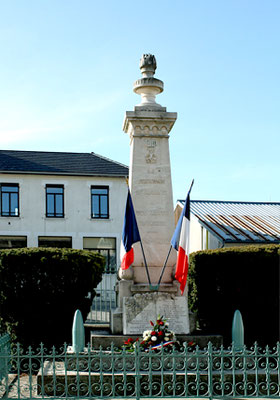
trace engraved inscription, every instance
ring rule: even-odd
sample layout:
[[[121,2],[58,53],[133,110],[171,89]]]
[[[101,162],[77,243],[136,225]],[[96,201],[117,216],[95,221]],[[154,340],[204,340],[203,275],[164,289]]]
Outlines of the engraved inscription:
[[[142,334],[144,330],[151,328],[149,321],[157,318],[159,314],[168,320],[170,329],[178,334],[189,333],[189,327],[188,306],[186,297],[176,297],[173,295],[166,293],[156,292],[158,293],[150,293],[136,294],[134,297],[124,298],[123,311],[124,309],[124,315],[123,324],[124,334]]]
[[[157,158],[155,153],[155,149],[157,145],[157,143],[155,139],[147,139],[146,142],[147,152],[145,158],[147,164],[153,164],[157,162]]]
[[[154,139],[147,139],[146,142],[147,147],[149,148],[153,148],[157,146],[157,141]]]
[[[137,182],[140,184],[164,184],[165,182],[165,180],[163,179],[141,179]]]

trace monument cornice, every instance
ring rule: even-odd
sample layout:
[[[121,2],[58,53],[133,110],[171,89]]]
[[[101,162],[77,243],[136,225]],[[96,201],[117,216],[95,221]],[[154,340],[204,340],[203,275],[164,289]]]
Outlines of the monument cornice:
[[[125,119],[129,118],[140,118],[160,120],[161,119],[177,119],[177,112],[170,112],[158,110],[141,110],[137,109],[134,111],[126,111],[125,115]]]
[[[147,134],[143,134],[131,133],[130,136],[135,137],[140,137],[138,138],[144,137],[149,138],[147,137],[160,138],[169,138],[169,134],[153,134],[151,133]]]
[[[126,112],[125,117],[123,124],[123,131],[131,136],[140,136],[167,137],[173,126],[177,118],[177,113],[171,112],[161,112],[137,111],[135,112]]]

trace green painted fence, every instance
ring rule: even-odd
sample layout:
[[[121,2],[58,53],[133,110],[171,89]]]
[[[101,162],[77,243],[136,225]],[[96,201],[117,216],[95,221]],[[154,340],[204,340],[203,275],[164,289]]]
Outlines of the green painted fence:
[[[103,349],[95,350],[87,347],[82,353],[75,354],[72,348],[65,345],[61,350],[56,349],[48,350],[42,346],[38,349],[29,348],[26,352],[18,345],[13,347],[10,354],[0,354],[1,362],[9,366],[9,373],[2,377],[0,388],[0,396],[4,398],[31,399],[40,399],[77,398],[81,399],[130,398],[223,398],[227,397],[240,398],[255,398],[259,397],[280,398],[280,344],[273,349],[267,348],[261,349],[256,345],[252,348],[241,347],[219,348],[213,348],[211,342],[206,349],[196,348],[192,350],[185,345],[175,350],[142,351],[137,343],[134,352],[128,352],[123,349],[117,349],[112,345],[110,349]]]
[[[9,367],[9,363],[10,345],[10,336],[7,334],[0,336],[0,381],[7,375]]]

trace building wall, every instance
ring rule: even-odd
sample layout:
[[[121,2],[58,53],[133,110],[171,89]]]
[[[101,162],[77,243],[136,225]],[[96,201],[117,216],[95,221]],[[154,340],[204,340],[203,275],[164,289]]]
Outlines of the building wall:
[[[246,243],[226,243],[225,242],[224,247],[240,247],[245,246],[252,245],[255,243],[250,243],[244,242]],[[256,243],[256,245],[261,246],[259,245],[263,245],[265,246],[270,243]]]
[[[190,228],[190,250],[189,248],[190,253],[197,251],[202,250],[202,233],[201,226],[197,220],[193,215],[191,215]]]
[[[224,244],[219,240],[211,233],[204,227],[202,226],[197,217],[191,214],[190,227],[190,250],[189,248],[190,253],[197,251],[204,250],[221,248]],[[176,225],[181,215],[182,208],[178,202],[174,211],[175,221]]]
[[[72,237],[72,247],[78,249],[83,249],[83,237],[116,237],[117,260],[119,259],[118,253],[121,237],[125,205],[127,193],[127,186],[124,178],[113,177],[85,177],[65,176],[43,175],[28,175],[0,174],[0,183],[15,183],[19,184],[19,217],[0,217],[0,236],[10,235],[27,236],[27,247],[38,247],[38,236],[61,236]],[[109,219],[91,219],[91,198],[90,189],[92,185],[100,185],[109,186]],[[64,218],[52,218],[46,217],[46,193],[45,186],[48,184],[64,185]]]
[[[204,227],[203,227],[195,216],[191,215],[190,232],[190,253],[193,252],[203,250],[222,248],[222,242],[220,241]]]

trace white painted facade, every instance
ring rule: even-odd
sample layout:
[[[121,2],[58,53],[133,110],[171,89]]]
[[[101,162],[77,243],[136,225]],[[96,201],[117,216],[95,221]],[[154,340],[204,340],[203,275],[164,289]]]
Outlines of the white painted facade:
[[[8,173],[4,174],[0,174],[0,183],[11,183],[19,185],[19,217],[0,217],[0,236],[27,236],[27,247],[38,247],[38,236],[71,237],[72,239],[72,248],[79,249],[83,249],[83,239],[87,237],[108,237],[116,239],[116,258],[118,263],[124,213],[124,206],[126,202],[127,190],[127,186],[124,177],[108,177],[57,175],[23,174],[15,174]],[[104,186],[109,186],[109,219],[95,219],[91,218],[91,186]],[[46,185],[64,185],[64,218],[46,217]]]
[[[215,249],[223,247],[223,243],[216,238],[212,233],[203,226],[201,224],[195,216],[191,214],[190,231],[190,253],[202,250]]]

